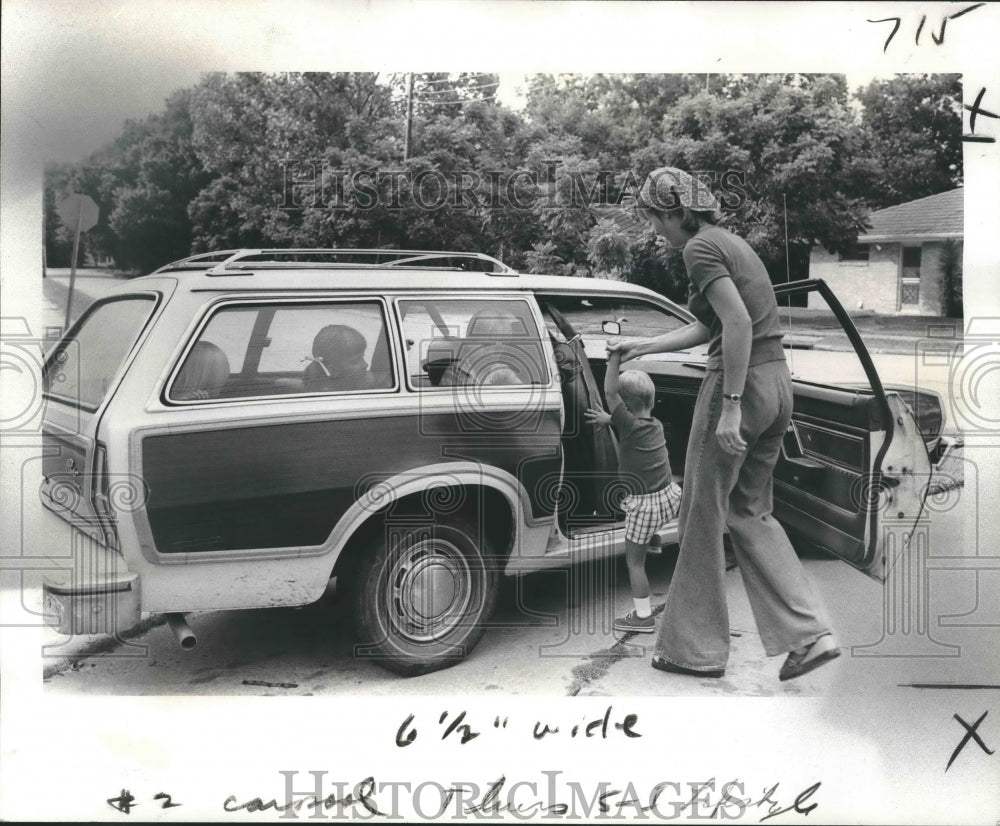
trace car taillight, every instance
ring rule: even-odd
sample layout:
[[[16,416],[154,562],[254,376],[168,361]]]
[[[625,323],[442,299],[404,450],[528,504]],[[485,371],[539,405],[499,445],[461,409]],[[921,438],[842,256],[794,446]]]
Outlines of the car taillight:
[[[94,510],[99,520],[102,529],[105,545],[120,553],[120,548],[117,531],[117,520],[112,507],[110,496],[110,480],[108,470],[106,447],[98,441],[95,448],[94,475],[92,485],[92,498]]]

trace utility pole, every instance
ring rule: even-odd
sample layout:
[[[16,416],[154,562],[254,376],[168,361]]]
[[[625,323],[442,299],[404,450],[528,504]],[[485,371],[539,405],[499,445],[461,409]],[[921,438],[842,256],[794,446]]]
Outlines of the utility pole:
[[[404,152],[404,161],[408,160],[410,152],[412,133],[413,95],[413,74],[411,71],[408,75],[407,107]]]

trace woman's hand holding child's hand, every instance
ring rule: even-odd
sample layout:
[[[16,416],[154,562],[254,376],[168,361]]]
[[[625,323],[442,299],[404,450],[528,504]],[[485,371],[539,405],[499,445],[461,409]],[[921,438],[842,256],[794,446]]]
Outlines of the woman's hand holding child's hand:
[[[621,362],[638,357],[644,354],[640,346],[645,343],[645,339],[637,339],[628,341],[612,340],[607,341],[607,350],[609,355],[615,352],[619,353]]]

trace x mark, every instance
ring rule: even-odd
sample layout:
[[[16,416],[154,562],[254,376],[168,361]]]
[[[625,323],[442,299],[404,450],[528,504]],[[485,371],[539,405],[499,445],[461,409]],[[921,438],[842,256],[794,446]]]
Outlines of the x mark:
[[[967,731],[953,752],[946,766],[946,772],[970,739],[974,739],[984,752],[989,755],[993,755],[995,751],[989,749],[977,733],[977,729],[989,712],[985,711],[971,726],[957,714],[952,715]]]

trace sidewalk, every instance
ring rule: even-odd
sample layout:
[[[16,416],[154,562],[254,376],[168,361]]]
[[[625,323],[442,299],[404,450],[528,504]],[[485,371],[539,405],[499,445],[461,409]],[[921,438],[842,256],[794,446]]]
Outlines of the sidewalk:
[[[933,316],[907,315],[884,315],[865,311],[849,315],[870,353],[913,355],[918,352],[918,344],[931,339],[954,343],[961,343],[964,329],[964,319]],[[850,343],[835,317],[829,312],[797,307],[793,308],[781,307],[779,311],[782,327],[796,339],[806,339],[811,349],[841,351],[850,349]]]

